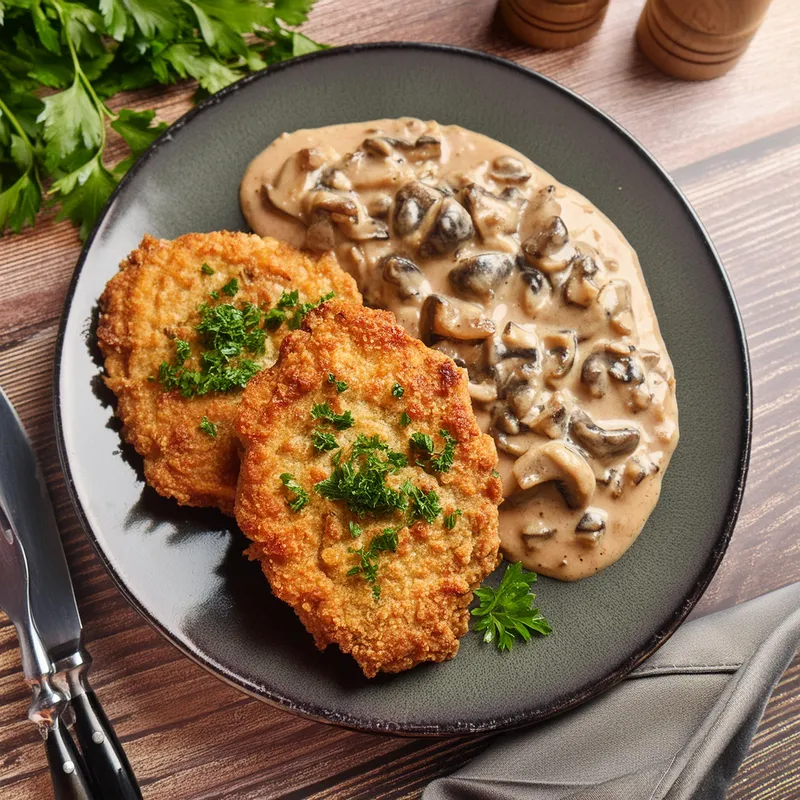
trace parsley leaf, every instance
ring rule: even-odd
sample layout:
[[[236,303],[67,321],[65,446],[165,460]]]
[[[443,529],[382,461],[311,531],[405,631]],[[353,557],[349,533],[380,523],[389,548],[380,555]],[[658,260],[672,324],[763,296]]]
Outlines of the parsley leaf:
[[[374,536],[368,548],[348,548],[348,552],[359,556],[360,563],[348,570],[347,575],[362,575],[367,584],[371,586],[373,598],[377,601],[381,594],[381,587],[377,582],[379,562],[378,553],[383,552],[396,552],[398,544],[398,529],[390,527],[384,529],[381,533]]]
[[[537,607],[533,607],[535,596],[531,591],[531,586],[536,580],[537,574],[523,570],[520,563],[515,563],[508,566],[497,590],[490,587],[481,587],[474,592],[480,602],[478,607],[472,610],[471,614],[478,618],[473,627],[476,632],[484,631],[483,641],[487,643],[494,642],[499,650],[504,651],[512,648],[516,639],[521,639],[527,642],[531,639],[531,632],[547,635],[552,632],[552,628]]]
[[[335,438],[332,434],[315,429],[312,435],[312,440],[314,448],[320,451],[325,452],[337,449],[339,445]]]
[[[356,523],[350,520],[349,525],[349,531],[352,538],[357,538],[363,534],[363,528]]]
[[[332,373],[328,373],[328,382],[335,384],[338,393],[342,393],[348,388],[348,384],[343,381],[337,381],[335,375]]]
[[[299,298],[299,294],[298,290],[293,290],[289,292],[284,290],[276,304],[277,309],[284,309],[291,308],[297,305]]]
[[[199,429],[211,437],[216,439],[218,427],[217,424],[212,422],[208,420],[207,416],[204,415],[199,425]]]
[[[311,412],[311,416],[315,419],[320,419],[329,422],[338,430],[344,430],[351,427],[355,422],[349,409],[341,414],[336,414],[327,403],[313,405]]]
[[[403,386],[398,383],[395,383],[392,388],[391,392],[394,397],[399,399],[403,397],[405,391]]]
[[[177,2],[151,0],[0,0],[0,232],[19,232],[27,223],[32,225],[43,202],[57,207],[57,219],[70,218],[85,238],[121,176],[166,128],[165,123],[156,123],[152,110],[111,109],[103,100],[117,93],[192,77],[198,81],[202,92],[215,92],[246,73],[322,47],[290,27],[304,23],[314,0],[184,0]],[[127,148],[116,165],[109,164],[111,154],[119,151],[120,143]],[[119,135],[123,142],[111,141],[109,129]]]
[[[412,421],[408,413],[404,411],[401,415],[400,420],[400,424],[405,427],[409,425]]]
[[[201,272],[206,275],[211,275],[215,274],[215,270],[208,265],[207,263],[203,263],[201,267]]]
[[[320,297],[317,301],[303,303],[298,306],[293,316],[289,319],[288,326],[290,330],[295,330],[300,327],[307,313],[335,296],[335,292],[332,291]]]
[[[310,499],[308,492],[299,485],[292,474],[288,473],[284,473],[280,475],[280,479],[287,490],[287,503],[292,511],[298,512],[307,505]]]
[[[271,309],[265,313],[265,326],[269,329],[273,331],[277,330],[286,319],[286,314],[284,311],[277,309]]]
[[[431,524],[442,510],[439,499],[438,494],[433,490],[426,492],[415,486],[410,481],[406,481],[401,487],[401,491],[408,496],[410,503],[409,517],[411,522],[422,518]]]
[[[358,436],[347,461],[341,460],[341,451],[334,456],[334,469],[328,478],[315,484],[314,490],[326,499],[344,501],[352,512],[362,517],[366,514],[381,514],[406,509],[408,501],[402,491],[397,491],[386,484],[386,475],[398,469],[389,458],[381,459],[381,454],[389,449],[387,445],[379,440],[377,436],[367,438],[363,434]]]
[[[232,297],[239,291],[239,286],[237,278],[233,276],[226,284],[221,287],[221,291],[222,293]]]
[[[462,516],[463,512],[460,508],[449,514],[444,516],[444,524],[445,528],[449,530],[453,530],[457,523],[458,518]]]
[[[443,449],[440,453],[436,453],[433,439],[429,434],[413,433],[410,438],[411,448],[421,452],[420,459],[416,463],[435,472],[448,472],[453,465],[457,441],[446,429],[440,429],[439,434],[444,440],[445,444]]]

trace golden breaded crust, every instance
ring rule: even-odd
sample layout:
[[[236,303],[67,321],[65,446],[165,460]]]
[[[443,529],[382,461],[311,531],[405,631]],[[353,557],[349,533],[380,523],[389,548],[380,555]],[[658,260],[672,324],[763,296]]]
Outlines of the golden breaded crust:
[[[215,506],[232,515],[238,468],[238,444],[233,427],[242,390],[184,398],[178,390],[165,391],[156,380],[161,362],[175,362],[175,338],[188,341],[195,355],[200,351],[196,326],[200,320],[199,305],[212,301],[209,295],[236,277],[240,289],[232,298],[222,294],[217,302],[273,307],[283,291],[299,290],[299,302],[312,301],[329,292],[361,302],[354,280],[340,269],[333,253],[314,258],[275,240],[242,233],[224,232],[186,234],[170,242],[145,235],[139,247],[121,263],[119,273],[109,281],[100,300],[99,345],[105,358],[106,382],[118,397],[117,413],[123,424],[123,435],[144,459],[145,476],[149,484],[161,494],[191,506]],[[285,323],[276,332],[267,334],[265,354],[252,358],[267,367],[275,361],[280,343],[288,331]],[[204,416],[217,425],[216,439],[198,429]],[[200,271],[203,263],[215,271],[211,276]]]
[[[502,495],[494,441],[479,430],[470,402],[466,375],[452,360],[409,336],[390,314],[335,300],[308,314],[302,328],[283,339],[277,365],[255,377],[245,389],[237,428],[244,447],[236,501],[237,522],[252,542],[247,554],[259,560],[275,595],[292,606],[321,650],[333,642],[356,659],[366,675],[406,670],[423,661],[442,661],[453,657],[468,626],[468,609],[473,591],[498,564],[498,511]],[[312,488],[332,473],[334,452],[318,452],[311,443],[315,427],[335,435],[346,460],[357,434],[376,435],[392,449],[409,455],[409,466],[386,478],[388,485],[398,490],[406,479],[425,491],[437,491],[443,511],[431,524],[420,519],[409,526],[407,512],[397,511],[375,517],[354,515],[344,501],[325,499]],[[446,429],[458,441],[451,470],[435,474],[416,465],[408,440],[415,431],[432,435],[441,450],[440,428]],[[361,559],[347,549],[365,547],[387,526],[397,527],[397,551],[380,553],[378,575],[381,596],[376,600],[362,574],[347,574]],[[338,414],[350,409],[356,423],[342,432],[311,417],[312,405],[325,402]],[[280,474],[289,472],[309,494],[309,503],[299,511],[290,510]],[[443,515],[462,510],[452,531],[445,528]],[[354,539],[348,526],[351,521],[363,527],[362,535]],[[328,376],[349,384],[341,395]],[[405,389],[401,399],[391,394],[396,382]],[[403,411],[412,419],[409,425],[400,424]]]

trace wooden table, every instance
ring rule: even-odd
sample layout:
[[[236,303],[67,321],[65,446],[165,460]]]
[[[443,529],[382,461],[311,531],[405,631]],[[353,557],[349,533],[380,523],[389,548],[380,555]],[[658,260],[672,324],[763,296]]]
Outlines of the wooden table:
[[[536,52],[515,42],[494,19],[494,0],[406,0],[402,4],[370,0],[320,0],[306,31],[312,36],[334,44],[395,38],[454,43],[497,53],[555,78],[612,114],[668,168],[695,206],[716,243],[734,285],[746,326],[753,365],[755,420],[752,461],[742,512],[727,557],[694,614],[729,606],[800,579],[800,155],[800,18],[794,0],[777,0],[744,59],[730,75],[710,83],[692,84],[668,80],[649,65],[634,47],[633,31],[643,0],[613,0],[600,34],[586,45],[564,52]],[[297,718],[240,694],[197,667],[153,631],[123,600],[100,564],[73,514],[59,469],[52,420],[52,371],[56,333],[64,296],[81,245],[72,227],[43,215],[34,231],[0,240],[0,382],[15,403],[35,442],[56,504],[90,649],[96,661],[92,680],[126,748],[147,798],[416,798],[431,778],[451,772],[485,747],[489,738],[432,740],[393,738],[346,731]],[[795,660],[772,698],[750,754],[731,789],[730,798],[773,800],[800,796],[800,660]],[[41,744],[25,717],[29,694],[19,675],[19,655],[12,626],[3,618],[0,631],[0,794],[6,800],[40,800],[50,792]],[[171,122],[190,108],[190,86],[151,89],[123,99],[126,107],[157,108],[160,117]]]

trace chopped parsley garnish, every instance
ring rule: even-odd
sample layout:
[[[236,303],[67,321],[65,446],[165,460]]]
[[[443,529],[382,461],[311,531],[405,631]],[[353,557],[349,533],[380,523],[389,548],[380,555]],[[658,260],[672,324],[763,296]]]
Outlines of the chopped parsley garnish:
[[[336,414],[326,402],[321,404],[316,404],[312,407],[311,416],[315,419],[320,419],[330,423],[338,430],[344,430],[351,427],[355,422],[349,409],[341,414]]]
[[[401,491],[406,494],[410,501],[409,517],[412,522],[418,519],[425,519],[428,523],[432,523],[442,510],[437,493],[433,490],[426,492],[413,485],[410,481],[406,481],[401,488]]]
[[[208,420],[207,416],[204,415],[199,425],[199,429],[211,437],[216,439],[217,433],[217,424]]]
[[[408,426],[412,421],[408,413],[404,411],[401,415],[400,420],[400,424],[403,426]]]
[[[495,469],[493,469],[491,473],[492,476],[498,478],[500,477],[500,473]]]
[[[298,304],[299,294],[298,290],[293,290],[289,292],[284,290],[276,304],[277,309],[285,309],[293,307]]]
[[[348,386],[346,382],[342,381],[338,381],[333,373],[328,373],[328,382],[335,384],[336,389],[338,393],[342,393],[347,390]]]
[[[446,429],[440,429],[439,434],[444,440],[445,444],[441,452],[436,454],[433,439],[429,434],[415,433],[410,436],[410,444],[412,448],[420,452],[421,460],[417,459],[417,464],[436,472],[444,472],[449,471],[453,464],[457,441]]]
[[[399,399],[403,397],[405,391],[403,386],[398,383],[395,383],[392,388],[391,392],[394,397]]]
[[[215,300],[219,299],[219,292],[215,290],[214,290],[209,293],[210,297]]]
[[[435,449],[433,439],[430,435],[417,432],[411,435],[410,440],[411,446],[428,454],[432,454]]]
[[[237,278],[233,277],[226,284],[221,287],[221,292],[228,296],[233,297],[239,290],[239,286]]]
[[[344,501],[352,512],[361,518],[366,514],[380,514],[406,509],[408,501],[403,492],[393,489],[385,483],[387,474],[396,472],[400,467],[386,444],[380,441],[377,436],[367,437],[362,434],[358,436],[346,461],[341,459],[341,451],[334,456],[334,469],[328,478],[317,483],[314,488],[316,492],[327,499]],[[380,456],[389,451],[385,459]]]
[[[363,531],[362,527],[356,523],[350,520],[349,525],[349,530],[351,537],[355,539],[362,535]]]
[[[396,552],[398,544],[397,528],[384,528],[381,533],[374,536],[368,548],[348,548],[348,552],[359,556],[361,563],[348,570],[347,575],[362,575],[366,583],[371,586],[373,598],[377,601],[381,594],[381,588],[377,581],[380,552]]]
[[[201,272],[206,275],[211,275],[215,274],[215,270],[208,265],[207,263],[203,263],[201,267]]]
[[[494,642],[500,651],[511,650],[517,638],[527,641],[531,640],[531,632],[547,635],[552,632],[552,628],[537,607],[533,607],[535,596],[531,591],[531,586],[536,580],[536,573],[524,571],[520,563],[508,565],[497,591],[490,587],[482,587],[475,590],[475,595],[480,602],[479,607],[472,610],[471,614],[478,618],[473,628],[476,632],[484,631],[483,641],[489,643]]]
[[[277,330],[286,319],[286,312],[278,309],[272,309],[267,311],[264,318],[265,322],[265,327],[272,331]]]
[[[188,369],[185,364],[191,355],[190,345],[185,340],[175,339],[176,363],[172,365],[164,362],[160,365],[158,379],[165,391],[179,389],[184,397],[203,395],[211,391],[225,392],[235,388],[242,388],[262,368],[251,359],[243,357],[243,353],[262,354],[265,348],[265,331],[259,327],[262,315],[258,308],[251,304],[245,304],[240,310],[230,303],[212,307],[205,305],[201,306],[201,320],[196,329],[200,336],[200,341],[205,349],[199,357],[199,369]]]
[[[284,473],[280,475],[280,479],[287,490],[287,503],[293,511],[298,512],[307,505],[310,499],[308,492],[299,485],[291,473]]]
[[[462,516],[463,512],[460,508],[449,514],[444,516],[444,525],[446,529],[450,530],[454,529],[457,523],[458,518]]]
[[[312,440],[314,448],[320,451],[325,452],[337,449],[339,445],[334,436],[330,433],[315,429],[312,435]]]
[[[308,302],[300,304],[296,309],[294,315],[289,319],[288,326],[289,330],[295,330],[300,327],[307,313],[335,296],[335,292],[332,291],[324,295],[314,302]]]

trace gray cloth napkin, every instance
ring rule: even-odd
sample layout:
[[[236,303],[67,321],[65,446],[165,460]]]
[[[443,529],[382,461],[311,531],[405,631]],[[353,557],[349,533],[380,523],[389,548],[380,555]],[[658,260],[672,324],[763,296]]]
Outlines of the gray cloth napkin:
[[[695,620],[681,627],[665,645],[618,686],[584,706],[520,732],[499,737],[486,751],[453,775],[433,781],[424,791],[422,800],[721,800],[747,751],[772,690],[791,661],[800,640],[800,582],[729,609]]]

